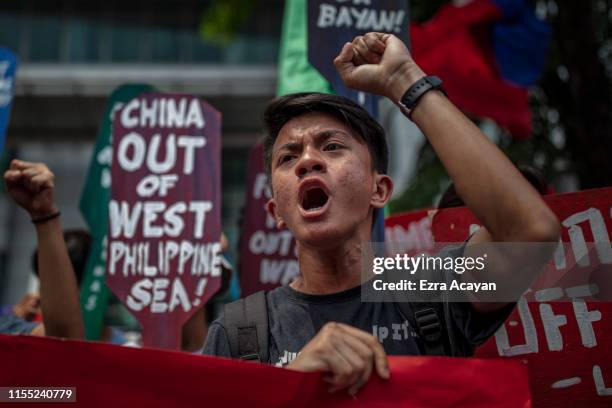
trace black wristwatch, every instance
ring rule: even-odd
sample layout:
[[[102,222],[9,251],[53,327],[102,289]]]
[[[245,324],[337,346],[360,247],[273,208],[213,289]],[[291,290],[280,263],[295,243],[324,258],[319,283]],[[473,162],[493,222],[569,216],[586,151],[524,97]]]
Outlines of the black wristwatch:
[[[426,93],[431,90],[440,90],[446,95],[447,95],[442,86],[442,80],[436,76],[425,76],[417,81],[407,90],[398,103],[403,113],[409,117],[412,111],[417,104],[420,98]]]

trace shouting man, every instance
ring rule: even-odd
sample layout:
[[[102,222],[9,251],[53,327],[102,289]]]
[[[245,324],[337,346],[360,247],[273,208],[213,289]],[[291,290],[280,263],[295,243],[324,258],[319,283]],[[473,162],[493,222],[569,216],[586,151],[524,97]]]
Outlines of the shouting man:
[[[399,303],[361,302],[361,257],[371,238],[374,213],[390,200],[393,184],[387,173],[388,151],[383,129],[361,107],[343,97],[314,93],[300,93],[277,98],[266,108],[265,119],[268,133],[265,143],[265,160],[273,195],[267,206],[279,228],[288,228],[297,240],[300,277],[289,285],[259,296],[261,301],[248,300],[226,307],[225,315],[211,325],[204,354],[258,360],[295,370],[324,372],[332,390],[346,389],[354,395],[374,371],[383,378],[389,377],[386,355],[425,355],[423,340],[408,323],[414,320]],[[465,251],[477,243],[498,242],[557,242],[559,235],[558,221],[536,192],[498,148],[444,96],[439,79],[427,76],[418,66],[401,40],[390,34],[368,33],[344,45],[334,63],[347,87],[388,97],[421,129],[435,150],[455,184],[458,193],[484,226],[464,246]],[[445,334],[460,344],[453,355],[469,355],[474,346],[483,342],[501,325],[510,312],[513,304],[501,303],[474,301],[453,304],[444,309]],[[390,328],[399,324],[407,325],[400,336],[374,337],[375,327]],[[516,280],[516,274],[502,268],[487,268],[486,274],[495,274],[498,282]]]

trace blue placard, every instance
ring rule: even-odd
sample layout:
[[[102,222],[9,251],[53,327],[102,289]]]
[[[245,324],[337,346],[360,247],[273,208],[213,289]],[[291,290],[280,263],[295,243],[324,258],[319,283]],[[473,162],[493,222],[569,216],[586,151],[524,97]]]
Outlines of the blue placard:
[[[17,65],[17,59],[14,53],[10,50],[8,48],[0,47],[0,151],[2,151],[4,146],[6,131],[8,124],[10,114],[10,110],[15,88],[15,76]]]
[[[408,44],[409,21],[407,0],[308,0],[308,60],[330,83],[334,91],[338,94],[361,104],[373,117],[377,118],[378,96],[353,90],[345,86],[335,68],[332,60],[338,55],[344,43],[352,41],[354,37],[373,31],[392,33]]]

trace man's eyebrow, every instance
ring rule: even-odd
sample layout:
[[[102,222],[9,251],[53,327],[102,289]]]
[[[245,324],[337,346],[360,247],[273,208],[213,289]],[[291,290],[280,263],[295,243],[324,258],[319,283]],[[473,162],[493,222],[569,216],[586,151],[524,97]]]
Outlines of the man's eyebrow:
[[[296,142],[290,142],[280,146],[276,151],[277,152],[284,150],[292,151],[296,151],[300,150],[301,146],[301,144]]]
[[[330,138],[334,136],[341,135],[347,137],[351,137],[351,135],[344,131],[339,129],[328,129],[330,130],[325,130],[317,134],[315,137],[319,142]]]
[[[324,130],[316,134],[314,137],[317,143],[321,143],[330,138],[334,136],[341,135],[347,137],[351,137],[351,135],[344,131],[339,129],[327,129],[329,130]],[[296,152],[302,150],[302,144],[297,142],[289,142],[280,146],[273,151],[273,156],[280,152],[285,151]]]

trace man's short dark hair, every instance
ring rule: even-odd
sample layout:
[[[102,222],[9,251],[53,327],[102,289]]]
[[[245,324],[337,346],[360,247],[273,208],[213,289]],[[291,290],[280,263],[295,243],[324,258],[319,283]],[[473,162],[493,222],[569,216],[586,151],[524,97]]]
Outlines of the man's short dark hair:
[[[325,113],[331,115],[345,124],[366,144],[371,155],[373,168],[380,174],[386,174],[388,165],[388,149],[384,131],[378,122],[371,117],[367,111],[357,104],[346,98],[332,94],[318,93],[296,93],[276,98],[270,102],[264,114],[264,121],[267,132],[264,141],[264,160],[266,172],[270,180],[271,172],[272,148],[282,127],[293,118],[310,113]]]

